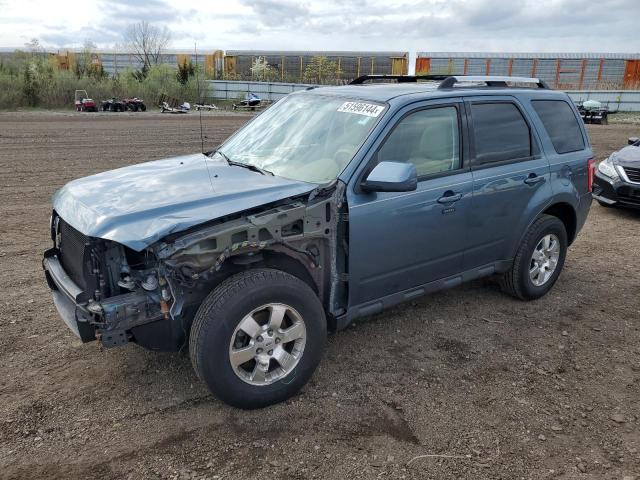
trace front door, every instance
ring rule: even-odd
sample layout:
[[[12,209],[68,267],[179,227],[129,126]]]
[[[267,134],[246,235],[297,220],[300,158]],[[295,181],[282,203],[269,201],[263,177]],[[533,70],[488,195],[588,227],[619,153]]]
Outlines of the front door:
[[[462,122],[463,102],[448,100],[425,104],[420,108],[413,107],[397,114],[378,143],[365,172],[381,161],[410,162],[415,164],[419,180],[417,190],[409,192],[362,192],[357,185],[363,176],[357,176],[356,184],[349,187],[347,197],[349,208],[349,303],[351,308],[456,274],[462,270],[468,211],[471,203],[472,185],[471,173],[463,162]]]

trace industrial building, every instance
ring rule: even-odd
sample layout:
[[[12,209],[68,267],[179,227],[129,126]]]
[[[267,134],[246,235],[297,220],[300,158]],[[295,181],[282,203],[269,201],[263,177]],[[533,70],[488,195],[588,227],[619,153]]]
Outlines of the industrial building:
[[[553,88],[568,90],[575,89],[599,89],[640,88],[640,54],[590,53],[485,53],[471,52],[467,53],[455,52],[448,53],[438,52],[417,52],[415,68],[416,74],[487,75],[498,75],[536,77],[545,81]]]

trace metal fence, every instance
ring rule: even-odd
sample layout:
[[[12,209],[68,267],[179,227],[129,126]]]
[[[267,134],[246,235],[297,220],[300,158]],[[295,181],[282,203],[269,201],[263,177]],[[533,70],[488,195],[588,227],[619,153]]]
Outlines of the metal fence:
[[[640,90],[620,90],[616,91],[608,90],[568,90],[568,94],[574,102],[581,102],[587,100],[595,100],[600,102],[609,107],[610,111],[632,112],[636,112],[640,111]]]
[[[237,100],[243,99],[247,93],[253,93],[259,95],[263,100],[276,101],[295,91],[304,90],[315,85],[293,83],[271,82],[252,82],[238,81],[216,80],[207,80],[207,97],[212,99]]]

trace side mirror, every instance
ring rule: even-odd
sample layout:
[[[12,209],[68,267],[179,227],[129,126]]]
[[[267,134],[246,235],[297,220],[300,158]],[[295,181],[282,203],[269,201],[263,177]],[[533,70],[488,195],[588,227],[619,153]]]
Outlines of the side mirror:
[[[417,172],[414,164],[410,163],[390,162],[386,161],[378,164],[361,184],[362,189],[369,192],[405,192],[417,190]]]
[[[628,145],[634,145],[640,141],[640,138],[638,137],[629,137],[628,140]]]

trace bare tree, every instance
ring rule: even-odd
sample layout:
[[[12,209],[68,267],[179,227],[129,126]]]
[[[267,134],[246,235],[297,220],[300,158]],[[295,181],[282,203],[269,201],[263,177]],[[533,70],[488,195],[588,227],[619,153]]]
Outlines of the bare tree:
[[[44,48],[42,46],[38,38],[32,38],[30,41],[24,44],[26,49],[33,53],[40,53],[44,52]]]
[[[132,54],[143,64],[143,71],[149,70],[149,66],[158,64],[160,59],[160,55],[170,42],[171,38],[170,32],[166,26],[162,28],[153,25],[146,21],[142,21],[129,26],[125,33],[125,41]]]

